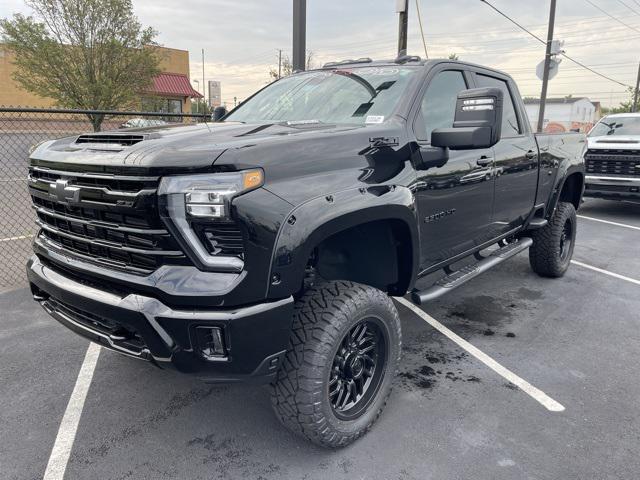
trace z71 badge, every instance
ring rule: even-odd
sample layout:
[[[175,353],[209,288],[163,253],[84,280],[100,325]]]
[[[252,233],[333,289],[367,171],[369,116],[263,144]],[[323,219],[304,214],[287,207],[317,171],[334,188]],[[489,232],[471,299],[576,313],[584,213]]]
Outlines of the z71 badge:
[[[424,221],[425,223],[429,223],[440,220],[441,219],[447,216],[453,215],[456,211],[455,207],[454,209],[451,209],[444,211],[439,212],[425,217]]]

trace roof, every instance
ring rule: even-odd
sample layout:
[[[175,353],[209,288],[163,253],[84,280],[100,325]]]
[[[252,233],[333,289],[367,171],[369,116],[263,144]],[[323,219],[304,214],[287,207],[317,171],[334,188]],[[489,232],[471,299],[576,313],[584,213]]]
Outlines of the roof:
[[[147,93],[151,93],[159,95],[164,95],[182,97],[203,98],[203,95],[196,91],[191,85],[189,79],[185,74],[171,73],[163,72],[153,78],[153,86],[147,90]]]
[[[590,100],[586,97],[570,97],[568,98],[547,98],[546,103],[549,104],[572,104],[582,100]],[[536,98],[525,98],[524,101],[525,104],[539,104],[541,99]]]

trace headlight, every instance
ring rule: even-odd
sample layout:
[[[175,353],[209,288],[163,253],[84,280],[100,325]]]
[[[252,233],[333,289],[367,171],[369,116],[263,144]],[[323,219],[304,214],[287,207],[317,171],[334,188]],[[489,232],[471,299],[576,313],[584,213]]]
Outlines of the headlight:
[[[216,219],[229,219],[231,199],[239,194],[262,186],[264,179],[263,170],[256,169],[237,172],[229,172],[213,174],[200,174],[185,176],[163,177],[158,190],[159,195],[180,195],[184,196],[185,213],[190,217]]]
[[[205,249],[201,241],[196,234],[192,224],[199,225],[216,222],[230,222],[231,207],[232,199],[238,195],[262,186],[264,182],[263,170],[257,169],[236,172],[229,172],[210,174],[200,174],[162,177],[158,190],[159,199],[165,206],[171,221],[176,228],[176,232],[203,265],[219,271],[241,271],[244,265],[243,259],[237,257],[223,256],[216,256]]]

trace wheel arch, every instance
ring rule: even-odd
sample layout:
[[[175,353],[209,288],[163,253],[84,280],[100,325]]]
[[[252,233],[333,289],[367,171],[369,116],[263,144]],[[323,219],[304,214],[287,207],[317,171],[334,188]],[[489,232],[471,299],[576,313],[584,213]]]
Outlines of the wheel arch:
[[[554,193],[553,200],[551,207],[547,211],[547,216],[552,215],[559,202],[567,202],[572,203],[577,211],[579,209],[584,189],[585,180],[583,171],[576,169],[570,169],[559,184]]]
[[[283,224],[279,232],[272,260],[268,296],[274,298],[298,293],[303,284],[309,260],[320,254],[316,264],[319,273],[332,277],[346,275],[342,280],[350,280],[380,288],[386,286],[385,282],[392,278],[391,288],[382,288],[394,295],[403,295],[415,281],[418,272],[419,252],[419,237],[413,194],[407,187],[383,186],[344,191],[311,200],[293,210]]]

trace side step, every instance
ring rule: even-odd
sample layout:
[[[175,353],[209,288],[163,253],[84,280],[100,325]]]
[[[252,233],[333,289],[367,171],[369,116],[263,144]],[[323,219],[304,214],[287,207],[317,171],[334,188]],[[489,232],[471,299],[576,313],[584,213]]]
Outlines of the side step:
[[[413,290],[412,294],[412,300],[415,304],[420,305],[440,297],[499,264],[525,250],[529,248],[533,242],[531,238],[523,237],[517,241],[508,244],[494,251],[488,256],[474,264],[466,266],[442,278],[429,288],[422,291]]]
[[[548,220],[543,218],[534,218],[528,223],[527,228],[530,230],[540,229],[544,227],[548,224]]]

